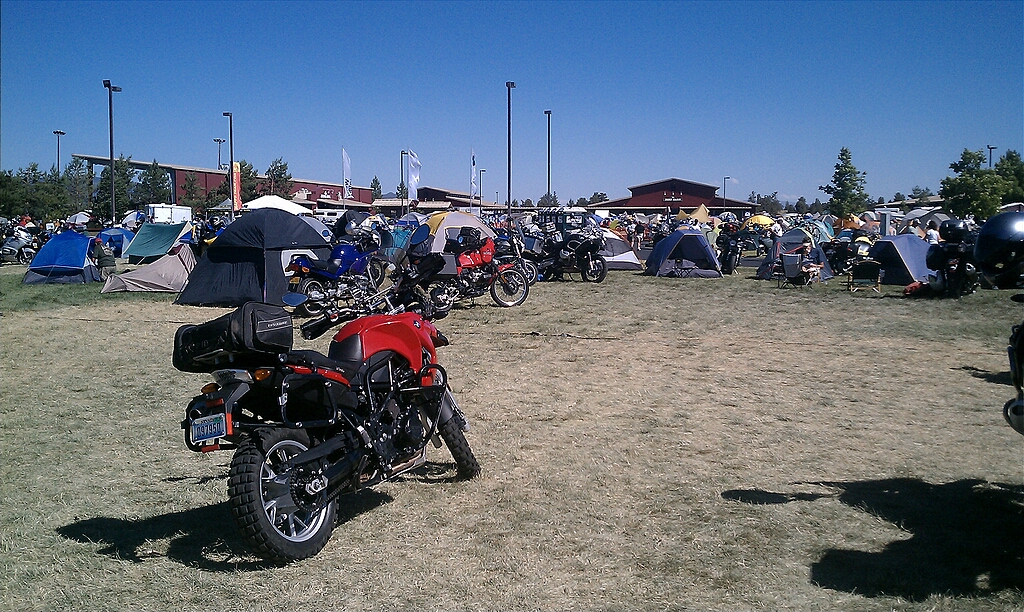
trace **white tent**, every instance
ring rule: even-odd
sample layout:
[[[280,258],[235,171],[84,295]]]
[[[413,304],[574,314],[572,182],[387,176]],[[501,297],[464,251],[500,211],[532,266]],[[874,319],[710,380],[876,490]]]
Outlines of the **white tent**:
[[[643,266],[628,243],[613,232],[606,228],[601,228],[605,239],[605,248],[599,253],[606,258],[609,270],[642,270]]]
[[[302,216],[313,216],[312,210],[301,205],[287,200],[275,195],[266,195],[258,198],[242,205],[242,213],[249,211],[265,208],[272,208],[285,211],[291,214]]]

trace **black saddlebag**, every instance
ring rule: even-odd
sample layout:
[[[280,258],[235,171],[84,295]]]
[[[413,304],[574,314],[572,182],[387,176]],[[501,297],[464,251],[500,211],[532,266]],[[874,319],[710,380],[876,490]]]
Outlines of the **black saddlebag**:
[[[248,302],[230,313],[199,325],[183,325],[175,333],[172,361],[175,368],[183,372],[206,373],[225,368],[243,368],[270,364],[280,353],[286,353],[292,348],[293,336],[292,319],[288,312],[278,306],[256,302]]]

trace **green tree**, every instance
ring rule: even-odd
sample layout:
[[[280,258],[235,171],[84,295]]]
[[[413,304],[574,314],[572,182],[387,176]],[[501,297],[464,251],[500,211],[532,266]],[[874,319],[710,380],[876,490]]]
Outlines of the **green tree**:
[[[526,198],[528,199],[524,200],[523,205],[525,207],[534,207],[535,205],[531,198]]]
[[[606,193],[600,192],[594,192],[592,196],[588,199],[588,204],[592,205],[608,201],[609,199]]]
[[[995,167],[996,172],[1007,182],[1007,191],[1003,194],[1002,203],[1004,204],[1018,202],[1024,202],[1024,165],[1020,153],[1014,150],[1009,150],[1000,158]]]
[[[557,192],[550,192],[552,193],[547,193],[543,196],[537,201],[537,206],[543,208],[551,207],[555,207],[559,206],[559,201],[557,196]]]
[[[266,173],[266,181],[261,186],[260,192],[264,195],[268,195],[272,194],[287,198],[290,194],[294,184],[292,177],[288,170],[288,165],[279,157],[271,163]]]
[[[826,212],[825,206],[817,197],[810,207],[809,212],[814,213],[822,213]]]
[[[801,196],[797,201],[795,205],[795,211],[800,214],[805,214],[810,211],[810,207],[807,202],[805,197]]]
[[[169,203],[171,199],[171,186],[169,174],[155,160],[138,174],[138,184],[132,192],[135,206],[163,203]]]
[[[21,178],[15,175],[13,171],[9,170],[0,171],[0,216],[10,219],[27,212],[28,197],[25,184]]]
[[[408,190],[406,185],[403,180],[396,188],[396,198],[400,199],[404,199],[408,197]]]
[[[958,218],[964,218],[970,215],[981,221],[997,213],[1004,193],[1010,188],[1008,182],[993,169],[984,168],[985,156],[981,151],[971,151],[965,148],[959,160],[950,164],[950,169],[955,172],[956,176],[944,178],[941,182],[940,194],[946,203],[947,210]]]
[[[906,201],[906,196],[900,192],[896,192],[892,199],[892,203],[897,203]]]
[[[134,186],[136,172],[130,165],[131,157],[126,158],[122,155],[114,161],[115,191],[115,204],[117,208],[114,221],[119,221],[132,206],[130,196]],[[111,194],[111,169],[108,164],[101,173],[96,193],[96,198],[93,211],[96,216],[102,219],[109,219]]]
[[[381,184],[377,176],[375,175],[372,180],[370,185],[372,192],[372,200],[377,200],[382,198],[382,189]]]
[[[773,215],[777,215],[783,211],[783,206],[778,197],[778,192],[775,192],[769,196],[762,195],[752,191],[747,201],[756,204],[756,211]]]
[[[858,171],[852,162],[852,155],[848,148],[842,147],[838,157],[838,161],[834,167],[834,173],[830,184],[822,186],[818,189],[831,196],[826,205],[829,212],[841,218],[865,210],[869,205],[871,198],[865,191],[866,173]]]
[[[91,208],[90,201],[92,193],[93,176],[92,169],[81,158],[74,158],[65,167],[63,181],[68,197],[68,215]]]
[[[199,186],[195,172],[187,172],[184,178],[183,191],[183,195],[180,201],[182,206],[188,206],[194,208],[205,208],[206,203],[202,188]]]
[[[930,204],[929,198],[935,195],[928,187],[915,186],[911,192],[911,200],[918,206],[926,206]]]

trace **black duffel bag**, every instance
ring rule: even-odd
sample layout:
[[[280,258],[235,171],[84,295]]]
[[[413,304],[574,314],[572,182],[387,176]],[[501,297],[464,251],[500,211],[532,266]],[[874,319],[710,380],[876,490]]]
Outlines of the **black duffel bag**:
[[[249,301],[230,313],[199,325],[183,325],[175,333],[172,361],[175,368],[183,372],[206,373],[219,369],[235,367],[242,368],[265,364],[292,349],[293,329],[291,315],[279,306]]]

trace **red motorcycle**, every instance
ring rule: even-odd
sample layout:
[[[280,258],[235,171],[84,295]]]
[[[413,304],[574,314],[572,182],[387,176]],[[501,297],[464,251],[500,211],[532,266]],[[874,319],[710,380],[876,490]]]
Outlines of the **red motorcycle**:
[[[335,334],[327,355],[308,350],[292,350],[292,319],[282,307],[250,302],[231,313],[201,325],[183,325],[175,334],[173,364],[180,371],[212,373],[214,379],[188,404],[182,424],[186,447],[197,452],[234,449],[227,489],[233,514],[247,543],[259,556],[282,563],[314,556],[327,544],[334,526],[340,497],[394,478],[426,463],[427,442],[443,440],[454,458],[459,477],[474,478],[481,469],[464,435],[468,425],[448,386],[445,369],[437,362],[436,349],[449,343],[430,321],[413,312],[367,316],[348,323]]]
[[[480,297],[489,291],[494,302],[501,307],[519,306],[527,299],[530,286],[527,278],[516,266],[514,262],[498,263],[495,259],[495,243],[490,237],[483,237],[477,227],[463,227],[457,236],[446,240],[444,251],[455,256],[456,270],[454,275],[437,275],[441,280],[431,286],[430,295],[438,318],[445,316],[454,304],[461,299]]]

